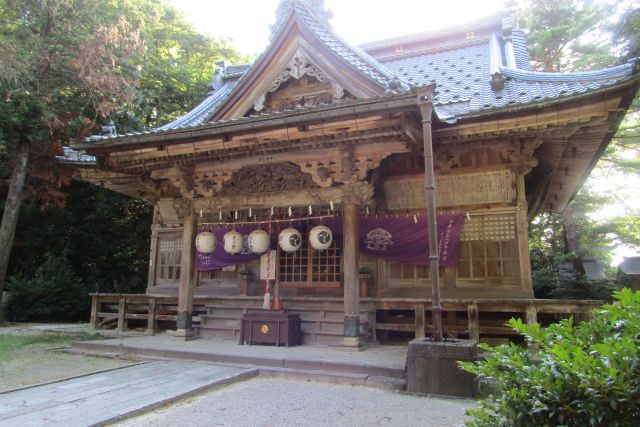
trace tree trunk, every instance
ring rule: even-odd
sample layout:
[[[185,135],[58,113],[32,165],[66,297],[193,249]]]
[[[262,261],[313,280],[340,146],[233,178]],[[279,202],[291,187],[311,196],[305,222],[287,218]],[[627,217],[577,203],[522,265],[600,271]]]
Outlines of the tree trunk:
[[[30,144],[25,140],[21,140],[16,150],[16,155],[11,178],[10,185],[0,226],[0,325],[5,323],[3,308],[3,294],[8,264],[11,251],[21,204],[21,198],[26,180],[28,163],[30,151]]]

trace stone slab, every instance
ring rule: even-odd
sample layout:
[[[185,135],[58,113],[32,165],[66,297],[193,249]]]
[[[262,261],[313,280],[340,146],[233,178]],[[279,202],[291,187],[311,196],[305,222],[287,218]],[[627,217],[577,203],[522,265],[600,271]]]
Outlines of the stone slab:
[[[0,425],[25,427],[59,425],[76,426],[101,425],[214,387],[257,375],[257,369],[247,369],[196,362],[170,361],[153,361],[147,363],[58,382],[3,394],[0,400]]]

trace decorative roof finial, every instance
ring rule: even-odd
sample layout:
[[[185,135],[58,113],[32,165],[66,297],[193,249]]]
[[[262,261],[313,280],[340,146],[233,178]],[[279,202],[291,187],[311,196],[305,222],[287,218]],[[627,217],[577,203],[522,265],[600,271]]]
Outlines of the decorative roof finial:
[[[315,18],[325,25],[330,26],[329,21],[332,17],[332,13],[326,9],[324,0],[280,0],[280,1],[276,10],[276,23],[271,28],[272,33],[271,36],[273,39],[274,34],[283,26],[290,15],[292,10],[296,9],[298,7],[304,7],[308,12],[312,13]]]

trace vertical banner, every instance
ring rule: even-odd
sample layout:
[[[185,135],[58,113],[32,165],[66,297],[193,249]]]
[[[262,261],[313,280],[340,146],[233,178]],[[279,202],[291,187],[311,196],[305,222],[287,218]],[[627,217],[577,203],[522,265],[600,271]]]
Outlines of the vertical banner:
[[[268,257],[266,253],[261,256],[260,269],[260,280],[266,280],[267,278],[272,279],[276,279],[276,268],[277,250],[271,250]],[[267,276],[267,272],[269,273]]]

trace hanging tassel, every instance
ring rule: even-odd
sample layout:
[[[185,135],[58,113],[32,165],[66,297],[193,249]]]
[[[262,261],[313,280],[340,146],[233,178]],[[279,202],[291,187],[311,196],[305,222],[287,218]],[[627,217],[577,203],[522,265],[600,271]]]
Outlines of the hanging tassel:
[[[270,305],[271,297],[269,292],[267,290],[266,293],[264,295],[263,304],[262,308],[265,310],[269,310],[270,309]],[[267,283],[268,285],[268,281],[267,279]],[[268,290],[268,286],[267,284],[267,288]]]

